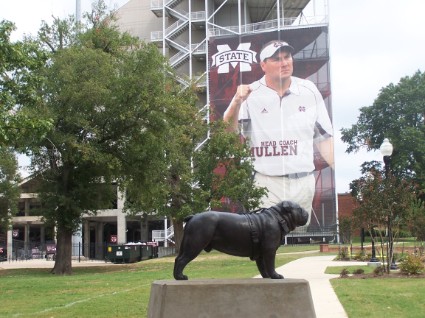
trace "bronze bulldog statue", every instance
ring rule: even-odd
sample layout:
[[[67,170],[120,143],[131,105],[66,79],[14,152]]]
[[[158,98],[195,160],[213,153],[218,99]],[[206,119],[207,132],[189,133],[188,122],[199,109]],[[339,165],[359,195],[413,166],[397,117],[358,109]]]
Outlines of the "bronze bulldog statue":
[[[187,276],[183,274],[184,267],[199,255],[202,250],[209,252],[213,249],[235,256],[248,257],[255,261],[262,278],[282,279],[284,277],[275,271],[275,259],[276,251],[280,245],[285,235],[299,226],[305,225],[308,220],[308,212],[296,204],[289,201],[284,201],[272,207],[249,213],[243,214],[209,211],[186,217],[183,238],[179,253],[175,260],[173,273],[176,280],[188,280]]]

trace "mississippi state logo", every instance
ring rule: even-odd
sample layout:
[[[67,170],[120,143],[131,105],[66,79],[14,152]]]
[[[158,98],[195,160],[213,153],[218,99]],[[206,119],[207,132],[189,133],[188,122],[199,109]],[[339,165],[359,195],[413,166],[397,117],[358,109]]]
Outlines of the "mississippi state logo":
[[[240,72],[246,72],[251,71],[251,63],[257,62],[256,57],[257,52],[250,50],[251,43],[240,43],[236,50],[231,50],[230,46],[226,44],[224,45],[217,45],[217,53],[212,56],[212,66],[218,67],[217,73],[221,74],[225,73],[229,73],[231,65],[234,69],[239,63],[240,67]]]

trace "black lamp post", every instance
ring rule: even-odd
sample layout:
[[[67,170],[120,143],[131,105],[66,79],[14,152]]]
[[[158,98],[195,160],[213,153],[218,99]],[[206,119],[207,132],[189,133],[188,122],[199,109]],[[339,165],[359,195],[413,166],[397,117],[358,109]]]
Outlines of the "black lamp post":
[[[372,253],[371,258],[369,262],[372,263],[376,263],[380,261],[376,258],[376,256],[374,241],[374,226],[372,226],[371,233]]]
[[[387,179],[389,174],[391,157],[393,151],[393,147],[391,143],[389,142],[388,138],[385,138],[381,146],[380,147],[381,154],[383,155],[383,159],[385,167],[385,178]],[[391,264],[390,269],[397,269],[397,267],[394,261],[393,253],[393,249],[392,226],[392,213],[393,212],[389,211],[390,212],[388,216],[388,229],[389,249],[389,253],[388,257],[392,256],[391,257],[391,259],[387,259],[388,262],[391,261]],[[386,179],[386,183],[387,185],[387,181]]]

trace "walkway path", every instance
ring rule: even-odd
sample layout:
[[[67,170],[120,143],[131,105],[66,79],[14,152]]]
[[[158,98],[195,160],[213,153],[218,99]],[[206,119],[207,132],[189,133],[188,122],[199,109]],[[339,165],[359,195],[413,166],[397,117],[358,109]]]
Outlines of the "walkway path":
[[[278,268],[276,271],[281,274],[286,278],[306,279],[309,283],[317,318],[346,318],[348,317],[344,309],[338,299],[330,283],[330,279],[333,278],[339,277],[339,275],[335,275],[325,274],[325,271],[328,266],[348,266],[365,265],[365,262],[357,262],[351,261],[347,262],[341,261],[333,261],[335,258],[334,254],[330,256],[326,255],[324,256],[314,256],[301,258],[291,262]]]
[[[55,262],[51,260],[39,259],[32,259],[30,260],[15,261],[7,262],[9,261],[0,262],[0,270],[5,269],[30,268],[53,268],[55,263]],[[92,266],[111,265],[111,263],[107,263],[104,261],[93,260],[87,261],[83,261],[79,262],[76,260],[72,260],[72,267],[87,267]]]

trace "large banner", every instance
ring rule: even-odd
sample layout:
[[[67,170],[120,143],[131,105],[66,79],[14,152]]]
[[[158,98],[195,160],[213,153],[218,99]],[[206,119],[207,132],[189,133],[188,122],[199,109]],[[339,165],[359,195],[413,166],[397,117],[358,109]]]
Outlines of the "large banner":
[[[336,227],[336,206],[334,180],[332,111],[330,97],[330,82],[328,38],[328,28],[322,26],[231,36],[222,36],[209,39],[209,97],[212,113],[215,119],[223,118],[250,143],[252,155],[254,157],[255,179],[259,185],[267,187],[269,194],[263,201],[263,206],[267,207],[277,202],[285,200],[295,201],[311,213],[308,225],[298,230],[312,232],[334,231]]]

